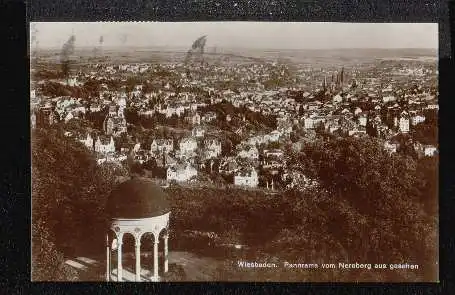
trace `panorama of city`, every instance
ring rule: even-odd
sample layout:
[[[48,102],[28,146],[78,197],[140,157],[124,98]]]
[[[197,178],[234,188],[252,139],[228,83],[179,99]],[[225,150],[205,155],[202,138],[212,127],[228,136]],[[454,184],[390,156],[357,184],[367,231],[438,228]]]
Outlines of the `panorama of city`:
[[[231,281],[292,282],[432,282],[438,281],[438,30],[436,24],[245,23],[235,22],[206,23],[30,23],[30,110],[32,166],[32,281],[112,281],[116,282]]]

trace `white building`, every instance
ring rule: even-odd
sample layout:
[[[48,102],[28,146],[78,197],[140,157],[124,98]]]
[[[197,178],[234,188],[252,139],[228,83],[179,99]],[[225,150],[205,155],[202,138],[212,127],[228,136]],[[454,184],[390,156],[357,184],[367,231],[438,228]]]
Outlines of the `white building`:
[[[75,118],[73,114],[73,112],[68,112],[64,118],[65,123],[68,123],[71,119]]]
[[[425,122],[425,116],[421,115],[416,115],[411,118],[411,124],[414,126],[421,123]]]
[[[97,104],[93,104],[89,106],[91,107],[89,108],[91,112],[100,112],[101,110],[101,106]]]
[[[310,115],[312,116],[306,117],[304,119],[304,128],[307,129],[312,129],[316,128],[318,124],[323,123],[324,123],[325,120],[322,117],[314,115]]]
[[[180,141],[179,145],[180,151],[182,154],[189,154],[194,152],[197,148],[197,142],[194,138],[188,137],[190,138],[184,138]]]
[[[404,111],[401,115],[401,116],[398,123],[399,124],[399,128],[400,132],[404,133],[408,133],[410,129],[409,128],[410,122],[408,114],[405,112]]]
[[[174,147],[174,144],[172,139],[154,139],[151,145],[151,153],[160,152],[168,153],[169,152],[173,151]]]
[[[333,99],[333,103],[341,103],[343,100],[342,96],[341,96],[338,94],[334,96]]]
[[[183,182],[188,181],[192,178],[197,176],[198,173],[196,169],[190,165],[174,165],[176,166],[172,166],[168,167],[167,172],[167,180],[169,181],[174,180],[178,182]]]
[[[136,143],[134,147],[133,148],[133,152],[135,153],[139,152],[141,148],[141,144],[140,143]]]
[[[274,130],[268,134],[268,140],[274,142],[278,141],[281,135],[281,134],[278,130]]]
[[[82,142],[88,149],[93,150],[93,147],[94,141],[90,134],[88,134],[86,138],[87,139],[83,139],[79,141]]]
[[[437,148],[434,146],[430,145],[426,145],[424,148],[424,155],[426,156],[430,156],[428,157],[434,156],[437,152]]]
[[[241,149],[237,155],[240,158],[257,159],[259,158],[259,152],[257,148],[254,146],[248,145],[244,147],[246,148]]]
[[[214,120],[216,120],[217,116],[218,115],[214,112],[207,112],[207,113],[203,115],[201,119],[202,119],[202,121],[206,122],[210,122]]]
[[[394,143],[387,141],[384,144],[384,146],[385,150],[391,153],[396,153],[398,148],[398,143]]]
[[[67,85],[72,87],[77,86],[81,85],[80,84],[77,80],[77,78],[75,77],[71,77],[73,78],[69,78],[66,82]]]
[[[98,137],[95,143],[95,152],[105,154],[110,153],[114,153],[115,151],[115,145],[113,137],[111,136],[109,143],[105,144],[101,141],[100,137]]]
[[[258,175],[256,170],[254,169],[247,169],[244,171],[240,171],[235,174],[234,179],[234,183],[235,185],[253,187],[257,187],[259,182],[258,179]]]
[[[276,157],[280,158],[284,156],[284,152],[280,149],[272,149],[270,150],[264,150],[263,153],[265,157]]]
[[[387,96],[385,96],[383,97],[383,101],[384,103],[396,101],[396,97],[391,95]]]
[[[356,108],[354,111],[354,115],[356,115],[356,116],[362,113],[363,112],[361,108],[357,107]]]
[[[221,143],[221,141],[217,139],[208,139],[204,140],[204,146],[206,150],[210,156],[208,157],[216,157],[220,155],[222,150]]]
[[[361,114],[363,115],[360,115],[358,119],[360,127],[361,126],[366,127],[368,119],[367,115],[365,114]]]
[[[204,137],[205,133],[205,129],[199,126],[198,126],[194,128],[193,128],[192,132],[192,136],[199,138],[200,138]]]
[[[187,120],[193,125],[199,125],[201,122],[201,118],[200,114],[196,112],[195,114],[189,116]]]

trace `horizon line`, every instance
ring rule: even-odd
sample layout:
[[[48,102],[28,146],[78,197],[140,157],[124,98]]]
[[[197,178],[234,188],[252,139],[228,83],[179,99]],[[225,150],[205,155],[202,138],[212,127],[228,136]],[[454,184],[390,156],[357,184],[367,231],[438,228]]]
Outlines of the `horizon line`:
[[[278,48],[256,47],[241,47],[237,46],[231,47],[221,47],[212,45],[204,47],[212,49],[214,48],[227,49],[231,49],[268,50],[360,50],[408,50],[412,49],[431,50],[438,50],[438,47],[339,47],[329,48],[325,47],[317,48]],[[147,46],[123,45],[111,45],[107,46],[102,46],[105,49],[122,48],[130,48],[145,49],[162,48],[179,49],[188,50],[189,46],[169,46],[165,45]],[[44,49],[61,49],[63,46],[39,46],[37,50]],[[100,48],[101,46],[95,45],[92,46],[86,45],[82,46],[76,46],[76,51],[78,48],[89,49]]]

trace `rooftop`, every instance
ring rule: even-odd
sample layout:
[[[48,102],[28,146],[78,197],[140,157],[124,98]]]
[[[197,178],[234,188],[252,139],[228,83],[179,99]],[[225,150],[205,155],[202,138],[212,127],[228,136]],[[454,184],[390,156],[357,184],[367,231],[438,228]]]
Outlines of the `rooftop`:
[[[108,216],[111,218],[123,218],[127,219],[148,218],[162,215],[170,212],[170,205],[168,201],[167,194],[158,186],[151,181],[140,177],[134,177],[118,185],[111,193],[108,200],[107,205]]]

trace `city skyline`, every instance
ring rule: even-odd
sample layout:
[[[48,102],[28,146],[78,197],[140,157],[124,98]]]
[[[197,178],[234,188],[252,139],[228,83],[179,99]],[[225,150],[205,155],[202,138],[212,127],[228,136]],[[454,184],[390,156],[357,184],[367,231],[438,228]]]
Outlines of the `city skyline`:
[[[203,35],[207,35],[207,48],[287,49],[293,50],[332,49],[398,49],[402,48],[433,49],[438,49],[438,23],[314,23],[278,22],[274,23],[260,22],[179,22],[109,23],[105,22],[93,23],[85,23],[65,22],[59,23],[37,22],[30,25],[36,29],[35,41],[39,42],[39,48],[60,48],[68,39],[71,34],[76,35],[76,47],[93,47],[102,45],[106,48],[131,47],[142,47],[157,48],[161,47],[180,48],[189,48],[193,41]],[[300,34],[303,38],[295,38]],[[254,36],[255,42],[250,41]]]

